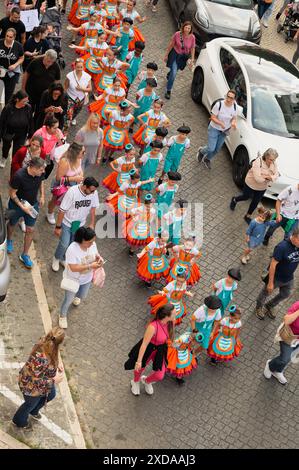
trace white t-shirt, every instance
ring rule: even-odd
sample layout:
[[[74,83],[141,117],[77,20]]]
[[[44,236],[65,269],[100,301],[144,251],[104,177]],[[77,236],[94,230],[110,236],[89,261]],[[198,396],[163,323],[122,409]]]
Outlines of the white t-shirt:
[[[67,249],[65,254],[66,262],[66,267],[64,272],[64,276],[70,279],[78,281],[80,285],[85,284],[91,282],[93,275],[93,270],[89,270],[83,273],[74,272],[67,268],[69,264],[87,265],[95,261],[98,254],[97,246],[95,242],[86,250],[82,250],[79,243],[73,241]]]
[[[177,192],[179,188],[177,184],[173,185],[175,186],[170,187],[166,181],[165,183],[163,183],[157,187],[157,192],[162,196],[164,195],[166,191],[173,191],[175,193]]]
[[[69,86],[67,92],[68,95],[75,101],[77,97],[81,102],[85,97],[85,92],[80,91],[75,88],[79,86],[86,89],[91,80],[91,76],[87,73],[84,70],[80,79],[79,79],[74,71],[67,73],[67,77],[69,81]]]
[[[136,189],[140,188],[141,185],[142,187],[142,182],[139,181],[138,183],[134,183],[134,184],[128,182],[124,182],[120,187],[121,188],[119,188],[121,192],[125,192],[128,188]]]
[[[223,290],[230,291],[234,291],[237,289],[238,285],[236,281],[235,280],[231,286],[228,286],[225,282],[225,278],[223,278],[215,283],[215,288],[217,289],[216,291],[216,295],[219,295]],[[224,287],[223,289],[223,285],[224,283]]]
[[[223,318],[220,322],[220,323],[222,326],[226,326],[233,329],[237,329],[241,328],[242,324],[240,320],[239,321],[235,323],[231,323],[229,318]]]
[[[166,285],[163,289],[163,291],[170,295],[172,292],[177,291],[186,291],[187,287],[187,285],[185,281],[182,286],[180,288],[176,286],[176,281],[174,280]]]
[[[285,217],[289,219],[299,219],[299,194],[298,183],[288,187],[283,190],[278,196],[278,198],[281,202],[281,214]]]
[[[141,156],[140,161],[145,165],[149,159],[150,158],[154,160],[154,159],[158,159],[160,163],[163,158],[163,157],[162,153],[159,153],[154,157],[150,155],[150,152],[146,152],[148,153],[145,153]]]
[[[226,105],[224,100],[223,100],[216,102],[211,111],[211,115],[212,114],[225,124],[225,129],[224,129],[219,125],[211,121],[210,124],[213,128],[223,131],[228,130],[231,126],[231,120],[237,116],[237,109],[235,109],[236,105],[232,104],[233,105],[229,106]],[[220,110],[219,109],[220,106]]]
[[[175,210],[168,212],[169,213],[163,215],[163,218],[166,222],[169,225],[174,224],[172,223],[183,221],[186,217],[187,213],[185,212],[184,211],[183,215],[178,215],[176,214],[176,210]]]
[[[217,321],[221,320],[222,316],[221,314],[221,310],[219,309],[214,312],[213,315],[208,315],[206,319],[206,309],[204,305],[202,305],[193,313],[192,318],[196,320],[198,323],[203,322],[206,320],[209,321],[213,320]]]
[[[76,185],[71,187],[64,196],[60,206],[60,210],[65,213],[64,217],[63,222],[66,226],[70,227],[72,222],[76,221],[80,221],[80,226],[84,225],[89,214],[91,209],[99,207],[99,199],[97,191],[89,195],[84,194],[80,188],[80,185]]]
[[[134,8],[132,12],[128,12],[127,9],[124,8],[120,10],[120,14],[121,14],[123,18],[131,18],[135,23],[136,18],[140,17],[139,13],[138,13]]]
[[[177,136],[174,136],[170,137],[167,143],[167,146],[170,147],[175,143],[177,142],[176,137],[177,139]],[[184,143],[185,148],[186,150],[190,148],[190,139],[188,138],[187,137]]]
[[[125,97],[125,90],[122,88],[121,88],[118,90],[117,91],[112,88],[114,87],[111,86],[105,90],[105,100],[108,104],[110,95],[114,96],[115,97]]]

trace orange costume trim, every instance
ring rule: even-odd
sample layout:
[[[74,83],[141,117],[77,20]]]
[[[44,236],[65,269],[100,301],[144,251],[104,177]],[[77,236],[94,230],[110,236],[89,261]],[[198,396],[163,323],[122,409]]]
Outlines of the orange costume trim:
[[[192,265],[190,261],[194,258],[194,254],[187,253],[182,249],[180,249],[179,254],[179,259],[173,257],[170,261],[170,271],[167,280],[169,282],[176,278],[176,269],[178,265],[184,267],[187,271],[187,278],[186,280],[187,284],[192,286],[198,283],[201,277],[200,268],[195,261]]]
[[[146,252],[138,261],[137,266],[137,274],[140,278],[146,282],[150,282],[154,280],[158,280],[163,277],[167,277],[169,270],[169,266],[167,261],[164,255],[164,249],[155,248],[153,251],[153,257],[162,258],[161,267],[162,265],[162,271],[159,272],[149,271],[149,266],[151,266],[150,254]]]
[[[78,1],[74,2],[69,14],[68,19],[69,22],[76,27],[78,27],[88,20],[85,19],[82,20],[77,17],[77,15],[82,8],[82,12],[83,11],[87,10],[89,13],[89,5],[91,2],[91,0],[84,0],[80,6]]]
[[[193,370],[197,368],[197,364],[195,356],[191,353],[191,348],[188,344],[185,350],[185,358],[179,359],[180,350],[172,346],[170,341],[168,345],[167,359],[168,361],[167,372],[173,375],[178,378],[182,378],[187,375],[191,374]],[[184,365],[184,360],[186,363],[186,367],[181,367]],[[191,354],[193,356],[190,363]],[[180,365],[180,367],[177,366]]]
[[[209,346],[207,350],[207,354],[218,361],[227,362],[232,360],[239,355],[243,347],[243,346],[239,338],[237,338],[233,351],[229,354],[222,354],[214,352],[213,344],[218,336],[232,337],[233,335],[235,338],[234,329],[230,328],[227,326],[222,326],[218,331],[214,332],[210,339]],[[221,346],[219,339],[217,342],[217,349],[220,350]],[[239,329],[235,330],[239,332]],[[222,329],[222,334],[220,333]]]

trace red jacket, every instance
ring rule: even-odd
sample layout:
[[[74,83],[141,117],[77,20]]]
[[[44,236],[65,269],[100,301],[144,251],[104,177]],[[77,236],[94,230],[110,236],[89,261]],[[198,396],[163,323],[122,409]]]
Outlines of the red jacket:
[[[24,159],[25,159],[28,147],[26,146],[22,146],[15,154],[12,159],[11,168],[11,176],[10,174],[11,179],[12,179],[14,175],[18,170],[22,168]],[[45,161],[46,155],[45,150],[41,149],[40,158],[44,159]]]

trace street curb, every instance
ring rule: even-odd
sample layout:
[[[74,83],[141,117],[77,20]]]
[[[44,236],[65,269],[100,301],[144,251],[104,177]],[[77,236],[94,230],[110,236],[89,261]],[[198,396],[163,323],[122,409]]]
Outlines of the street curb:
[[[79,449],[86,449],[85,441],[71,393],[65,372],[64,370],[63,375],[63,379],[59,386],[62,399],[71,430],[71,433],[74,440],[75,447]],[[46,296],[39,266],[37,260],[36,251],[33,242],[32,244],[29,253],[34,263],[33,267],[31,271],[34,286],[37,298],[39,309],[45,332],[47,333],[52,327],[52,321]],[[62,363],[61,356],[60,359]]]
[[[7,449],[5,448],[12,449],[30,449],[28,446],[22,443],[16,439],[6,433],[0,429],[0,449]]]

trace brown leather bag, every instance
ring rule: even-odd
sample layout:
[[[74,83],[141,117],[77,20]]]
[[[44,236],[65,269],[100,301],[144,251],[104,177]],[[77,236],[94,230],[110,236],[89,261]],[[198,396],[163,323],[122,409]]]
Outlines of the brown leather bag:
[[[291,345],[291,343],[295,340],[299,339],[299,337],[293,334],[292,329],[291,330],[290,326],[283,323],[279,328],[279,329],[278,333],[284,343]]]

